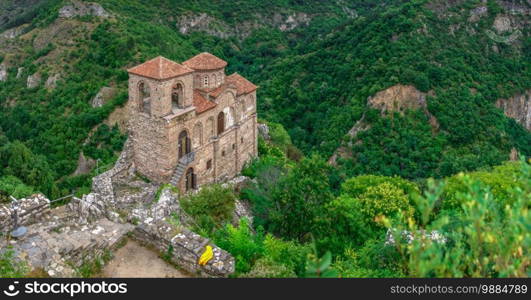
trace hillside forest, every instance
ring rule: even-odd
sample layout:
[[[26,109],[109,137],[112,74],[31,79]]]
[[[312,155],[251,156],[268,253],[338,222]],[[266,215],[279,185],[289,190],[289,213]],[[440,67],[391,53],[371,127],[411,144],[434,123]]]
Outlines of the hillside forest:
[[[438,0],[347,0],[327,1],[305,0],[236,0],[227,5],[225,1],[139,0],[95,0],[109,15],[59,16],[59,11],[69,0],[6,0],[0,4],[0,200],[7,204],[9,195],[20,198],[39,192],[53,200],[72,193],[79,196],[90,192],[92,177],[112,168],[127,138],[126,117],[119,113],[128,99],[126,69],[159,55],[180,62],[205,50],[229,62],[227,74],[238,72],[259,86],[257,99],[259,122],[269,127],[269,137],[259,137],[259,156],[244,168],[243,174],[253,180],[239,192],[213,184],[181,199],[184,210],[195,219],[196,230],[236,257],[236,277],[526,277],[530,275],[531,222],[527,212],[531,202],[531,129],[498,105],[522,94],[528,103],[517,112],[524,116],[529,106],[531,83],[531,41],[529,33],[529,1],[475,0],[444,1]],[[248,201],[255,217],[236,226],[230,222],[236,198]],[[376,105],[381,92],[411,90],[423,103],[412,103],[410,94]],[[114,90],[102,105],[94,106],[93,100],[104,86]],[[0,274],[17,274],[17,268],[0,259]],[[191,20],[202,15],[202,23],[194,27]],[[89,162],[90,167],[84,173],[78,170]],[[5,32],[17,32],[16,37],[8,38]]]

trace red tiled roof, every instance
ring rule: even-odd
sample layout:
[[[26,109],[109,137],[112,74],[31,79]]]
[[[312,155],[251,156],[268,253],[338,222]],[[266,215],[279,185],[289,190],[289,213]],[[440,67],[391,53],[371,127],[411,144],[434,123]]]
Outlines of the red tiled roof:
[[[227,62],[207,52],[203,52],[189,59],[182,64],[194,70],[211,70],[223,68],[227,65]]]
[[[256,90],[258,87],[252,83],[242,76],[237,73],[235,73],[231,75],[226,77],[225,80],[226,83],[235,85],[237,90],[237,95],[246,94]]]
[[[193,105],[194,105],[196,109],[196,113],[198,113],[199,114],[208,110],[215,107],[216,105],[215,103],[204,98],[200,91],[196,90],[194,90],[193,97]]]
[[[193,72],[193,70],[187,67],[165,58],[161,56],[155,58],[132,68],[128,69],[128,72],[134,74],[159,80],[172,78],[189,73]]]

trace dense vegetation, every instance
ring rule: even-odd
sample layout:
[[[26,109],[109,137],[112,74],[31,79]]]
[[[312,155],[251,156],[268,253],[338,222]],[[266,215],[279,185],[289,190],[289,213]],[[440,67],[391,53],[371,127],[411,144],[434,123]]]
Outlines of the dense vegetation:
[[[197,194],[183,199],[183,208],[196,219],[196,231],[212,238],[216,244],[236,256],[236,277],[498,277],[524,277],[530,273],[530,243],[528,210],[531,203],[531,167],[527,161],[509,162],[488,170],[456,175],[439,180],[430,179],[420,184],[395,176],[364,175],[353,177],[338,185],[332,168],[319,156],[306,157],[297,163],[287,158],[282,150],[272,143],[261,141],[261,157],[250,164],[243,172],[254,179],[238,196],[251,202],[254,218],[252,225],[244,219],[235,227],[231,213],[236,198],[231,189],[217,186],[203,189]]]
[[[238,1],[238,5],[227,6],[217,1],[138,1],[100,0],[101,4],[116,17],[106,20],[90,17],[76,18],[76,26],[85,29],[74,31],[73,46],[66,47],[63,38],[51,39],[48,44],[34,47],[39,34],[33,34],[34,45],[19,41],[18,67],[22,67],[20,75],[16,67],[9,69],[9,80],[0,83],[2,143],[21,141],[40,162],[40,173],[44,168],[56,185],[18,177],[25,184],[52,197],[90,186],[90,176],[72,177],[80,151],[105,167],[113,162],[126,136],[115,128],[98,127],[111,112],[127,100],[125,68],[158,55],[181,61],[200,51],[209,51],[229,61],[229,72],[238,71],[260,85],[258,105],[261,117],[284,125],[295,145],[306,154],[316,153],[326,158],[339,146],[350,127],[365,114],[372,127],[358,136],[362,143],[353,143],[353,158],[339,161],[342,179],[361,174],[399,175],[408,179],[449,176],[458,172],[499,164],[506,159],[513,146],[525,155],[531,154],[531,135],[514,121],[507,118],[493,104],[496,99],[509,96],[530,87],[528,28],[514,45],[495,42],[484,34],[501,8],[496,1],[487,1],[489,14],[473,25],[466,20],[470,15],[461,12],[473,9],[477,1],[466,1],[448,8],[455,16],[449,19],[428,8],[425,1],[342,1],[338,2],[302,1]],[[423,113],[414,111],[401,115],[382,115],[365,109],[365,99],[377,92],[398,83],[411,84],[423,91],[433,91],[433,96],[428,99],[429,110],[438,120],[440,128],[434,133]],[[202,33],[180,34],[175,23],[179,15],[204,12],[233,27],[252,21],[263,25],[245,38],[233,37],[222,39]],[[57,26],[57,10],[63,1],[39,1],[38,7],[10,20],[4,29],[27,22],[29,33]],[[277,10],[285,15],[302,12],[314,17],[308,25],[285,32],[269,27]],[[60,71],[62,76],[56,89],[37,88],[28,89],[23,79],[37,71],[45,78]],[[88,102],[102,86],[113,86],[122,91],[102,108],[92,108]],[[0,58],[11,53],[0,48]],[[449,35],[448,27],[458,28]]]
[[[255,181],[238,194],[218,186],[204,189],[200,194],[183,199],[183,207],[195,220],[197,230],[237,257],[237,276],[250,277],[334,276],[351,277],[407,276],[525,276],[529,274],[529,224],[530,174],[528,161],[505,163],[512,147],[525,157],[531,156],[531,134],[493,105],[497,99],[510,97],[531,87],[529,28],[523,28],[520,38],[514,43],[497,42],[487,34],[501,8],[497,0],[485,1],[489,12],[474,23],[468,20],[471,10],[481,4],[479,0],[453,2],[441,12],[434,8],[444,0],[389,1],[239,0],[232,6],[221,1],[143,0],[94,0],[114,15],[110,19],[83,17],[69,20],[74,29],[68,37],[50,34],[67,21],[58,19],[58,10],[65,2],[60,0],[43,0],[36,6],[0,25],[1,30],[27,23],[26,35],[7,47],[0,46],[0,62],[9,61],[8,77],[0,86],[0,203],[12,195],[19,198],[40,191],[53,198],[72,193],[88,193],[92,176],[112,166],[125,140],[125,132],[103,123],[114,110],[127,102],[127,68],[161,54],[178,62],[205,50],[229,61],[228,73],[239,72],[259,85],[258,114],[270,128],[271,141],[259,140],[260,158],[252,162],[242,173]],[[385,113],[366,107],[367,97],[396,84],[408,84],[427,94],[428,109],[440,126],[434,130],[424,112]],[[180,17],[203,11],[230,27],[249,29],[249,35],[220,38],[199,32],[181,35],[178,24]],[[272,21],[279,10],[284,18],[299,11],[313,17],[309,25],[281,32]],[[236,196],[251,201],[255,220],[232,225],[231,214]],[[52,74],[62,73],[56,89],[26,87],[26,77],[39,71],[44,81]],[[93,108],[89,102],[103,86],[115,87],[119,93],[102,107]],[[89,174],[73,176],[80,152],[99,163]],[[353,157],[339,160],[336,168],[325,161],[340,146],[349,145]],[[352,140],[344,135],[361,117],[371,126]],[[7,275],[22,272],[8,263],[9,259],[0,256],[0,264]],[[445,242],[425,236],[425,232],[442,234]],[[408,242],[402,232],[416,237]],[[245,22],[258,22],[256,29]]]

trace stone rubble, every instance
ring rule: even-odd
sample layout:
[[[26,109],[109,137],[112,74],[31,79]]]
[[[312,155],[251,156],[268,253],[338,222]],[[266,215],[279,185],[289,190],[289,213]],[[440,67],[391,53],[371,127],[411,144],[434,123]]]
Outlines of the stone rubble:
[[[11,248],[15,253],[16,257],[27,262],[30,270],[43,269],[50,277],[74,277],[79,276],[78,268],[85,263],[100,258],[119,247],[125,238],[130,237],[155,248],[172,263],[191,273],[201,277],[227,277],[235,271],[235,260],[230,254],[213,244],[210,240],[186,229],[193,225],[194,220],[181,209],[178,195],[171,186],[164,187],[159,191],[159,185],[139,180],[131,159],[132,144],[127,140],[123,151],[113,168],[93,178],[93,187],[92,192],[79,198],[75,197],[66,205],[51,210],[49,200],[42,195],[37,195],[19,200],[20,212],[23,213],[37,207],[34,211],[21,219],[21,224],[27,225],[28,232],[19,239],[10,239],[8,233],[12,230],[11,205],[7,204],[0,207],[0,224],[2,229],[6,229],[0,240],[0,250]],[[235,219],[245,217],[252,220],[252,216],[246,203],[238,201],[236,204]],[[208,245],[213,247],[214,257],[204,266],[199,266],[198,261]],[[225,183],[235,188],[241,188],[250,180],[246,177],[241,176]]]

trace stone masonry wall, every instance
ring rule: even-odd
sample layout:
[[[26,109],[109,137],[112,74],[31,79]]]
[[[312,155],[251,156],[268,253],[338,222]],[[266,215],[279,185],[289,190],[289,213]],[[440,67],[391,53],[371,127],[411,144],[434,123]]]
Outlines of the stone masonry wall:
[[[166,221],[161,220],[153,223],[143,223],[137,226],[133,233],[134,238],[157,249],[160,253],[168,255],[171,262],[191,273],[203,277],[226,277],[234,272],[235,264],[234,258],[230,254],[211,243],[209,240],[183,227],[178,228],[167,223]],[[204,266],[198,265],[198,260],[205,250],[207,244],[213,247],[214,257]]]
[[[37,194],[30,197],[21,199],[18,200],[18,221],[19,225],[29,225],[35,223],[50,211],[50,200],[41,194]],[[11,204],[7,204],[0,206],[0,233],[5,233],[10,232],[13,228],[13,222],[12,217],[13,209]]]

